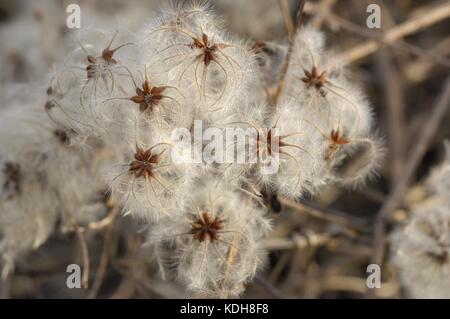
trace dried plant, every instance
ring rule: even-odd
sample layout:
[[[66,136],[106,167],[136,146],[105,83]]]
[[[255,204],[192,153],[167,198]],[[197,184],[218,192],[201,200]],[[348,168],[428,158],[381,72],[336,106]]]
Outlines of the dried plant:
[[[446,143],[447,155],[445,160],[431,172],[426,181],[426,185],[429,196],[427,200],[416,205],[405,225],[399,228],[392,236],[393,247],[392,252],[392,258],[394,265],[398,268],[401,281],[409,295],[414,298],[450,298],[449,289],[450,283],[449,279],[450,265],[449,255],[450,251],[450,190],[448,182],[450,175],[450,155],[447,141]]]
[[[124,213],[139,218],[147,232],[146,244],[165,278],[174,278],[197,296],[229,298],[239,296],[263,264],[265,254],[262,242],[271,230],[271,217],[267,214],[263,194],[276,193],[298,202],[304,195],[315,195],[325,186],[338,182],[348,184],[362,183],[376,171],[383,153],[379,139],[373,132],[371,108],[363,93],[346,75],[325,46],[323,34],[307,25],[295,35],[293,55],[286,78],[286,86],[277,104],[272,106],[266,95],[267,75],[276,73],[279,63],[266,57],[267,74],[262,74],[255,47],[248,42],[229,36],[209,6],[181,3],[164,8],[135,34],[119,29],[96,30],[83,29],[72,43],[73,50],[52,75],[46,92],[37,110],[34,101],[24,103],[32,114],[37,114],[32,125],[38,134],[25,143],[31,129],[23,131],[25,153],[4,148],[8,158],[3,161],[1,203],[10,213],[0,217],[0,230],[4,236],[0,243],[0,252],[7,261],[10,269],[17,256],[42,244],[56,227],[56,220],[63,220],[63,230],[76,230],[92,221],[97,221],[105,214],[106,204],[94,196],[108,188],[115,203]],[[223,142],[221,151],[255,149],[248,155],[253,161],[225,163],[218,160],[215,152],[205,156],[209,147],[205,141],[174,139],[173,131],[182,129],[195,137],[197,120],[202,122],[201,135],[214,128],[223,133],[227,128],[254,129],[256,134],[247,139]],[[184,153],[193,152],[192,161],[174,161],[172,154],[181,146]],[[263,169],[267,162],[276,163],[277,169],[267,175]],[[27,214],[33,214],[18,228],[9,226]],[[27,233],[28,238],[15,247],[17,232]],[[29,233],[20,229],[40,225]],[[38,200],[45,195],[46,201]]]

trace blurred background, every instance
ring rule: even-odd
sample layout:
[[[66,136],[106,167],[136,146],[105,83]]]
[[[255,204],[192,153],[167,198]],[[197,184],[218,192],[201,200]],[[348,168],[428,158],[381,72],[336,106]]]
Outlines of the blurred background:
[[[376,259],[376,225],[380,224],[379,211],[388,201],[395,204],[383,222],[382,234],[388,245],[382,257],[382,287],[376,290],[376,296],[386,298],[401,298],[406,296],[389,257],[389,234],[407,220],[412,208],[428,197],[423,181],[433,167],[444,158],[444,140],[450,137],[450,112],[445,112],[436,120],[429,139],[421,140],[438,96],[449,87],[446,82],[450,66],[450,1],[310,0],[305,4],[303,24],[311,24],[325,32],[328,46],[349,66],[354,81],[364,88],[373,107],[380,134],[385,140],[387,154],[378,178],[358,189],[343,189],[335,186],[325,189],[319,197],[305,199],[296,204],[269,194],[267,198],[275,224],[274,231],[265,244],[270,252],[267,265],[247,288],[244,298],[361,298],[367,295],[366,266]],[[161,281],[151,257],[141,246],[143,239],[137,221],[115,214],[110,226],[86,233],[91,268],[89,289],[66,289],[66,265],[80,262],[80,248],[75,235],[55,232],[43,246],[18,259],[14,273],[1,280],[2,298],[180,298],[182,290],[173,283]],[[158,8],[163,1],[152,0],[52,1],[0,0],[0,108],[4,108],[14,94],[26,94],[27,90],[42,89],[44,94],[46,85],[43,81],[55,65],[62,62],[66,53],[68,39],[77,32],[66,27],[66,6],[75,2],[81,7],[82,27],[115,25],[137,31],[146,21],[149,12]],[[277,54],[277,48],[286,46],[298,6],[297,0],[262,0],[250,1],[212,0],[212,4],[223,18],[229,31],[254,42],[264,59]],[[381,29],[369,29],[366,24],[368,4],[378,4],[381,9]],[[408,168],[414,151],[419,152],[419,158]],[[402,184],[399,198],[392,199],[392,194]]]

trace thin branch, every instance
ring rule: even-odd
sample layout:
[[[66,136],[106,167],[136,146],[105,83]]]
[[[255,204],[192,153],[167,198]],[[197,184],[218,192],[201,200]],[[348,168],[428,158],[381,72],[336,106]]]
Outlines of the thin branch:
[[[8,275],[4,275],[6,276],[0,278],[0,299],[10,299],[11,297],[12,279],[13,275],[12,273],[8,273]]]
[[[323,291],[347,291],[356,293],[360,294],[364,294],[367,285],[365,278],[352,277],[348,276],[332,275],[330,276],[325,276],[321,283],[321,287]],[[399,286],[395,283],[389,282],[384,282],[381,284],[381,288],[377,289],[376,293],[377,297],[388,298],[392,298],[396,296],[399,290]]]
[[[98,221],[92,222],[89,223],[89,229],[95,230],[99,230],[104,228],[108,226],[113,222],[120,211],[120,206],[116,205],[115,207],[110,210],[109,214],[104,218]]]
[[[285,84],[285,80],[290,62],[291,56],[293,51],[294,43],[295,36],[299,30],[302,24],[303,11],[305,6],[306,0],[299,0],[299,5],[295,24],[293,33],[289,39],[289,44],[287,53],[280,72],[280,76],[276,92],[272,103],[275,108],[278,103],[281,95]]]
[[[411,18],[403,23],[387,31],[379,41],[373,40],[369,40],[342,53],[338,56],[338,60],[343,64],[348,64],[363,58],[373,53],[386,44],[391,44],[400,39],[408,35],[412,34],[432,25],[449,17],[450,17],[450,2],[446,2],[439,6],[430,10],[430,11],[423,15]]]
[[[100,289],[108,268],[109,258],[113,232],[113,227],[115,218],[118,214],[113,212],[119,211],[118,206],[112,207],[111,213],[107,216],[113,216],[111,221],[107,225],[104,231],[104,241],[102,253],[100,260],[99,266],[97,271],[95,280],[89,293],[88,296],[89,299],[94,299],[97,295]]]
[[[372,263],[381,265],[384,257],[385,241],[385,221],[389,216],[401,203],[407,191],[407,189],[413,177],[415,172],[423,157],[432,138],[436,132],[450,104],[450,75],[446,80],[441,93],[429,118],[427,121],[415,146],[408,157],[408,161],[405,166],[402,177],[397,183],[378,212],[375,223],[374,232]],[[369,289],[368,294],[369,297],[373,296],[373,289]]]
[[[301,203],[293,201],[284,197],[280,196],[278,198],[280,202],[284,207],[288,207],[296,212],[305,213],[313,217],[329,221],[330,222],[341,225],[348,228],[353,231],[356,230],[361,231],[365,229],[364,225],[358,220],[355,221],[355,217],[346,214],[333,209],[319,207],[313,203],[308,201],[305,201]]]
[[[442,55],[432,51],[424,49],[406,42],[404,40],[400,39],[396,42],[389,43],[383,42],[383,36],[385,33],[372,30],[363,27],[353,22],[343,18],[330,12],[328,16],[328,19],[342,28],[348,31],[373,40],[381,44],[380,49],[384,45],[394,48],[401,51],[415,55],[421,57],[426,57],[432,60],[437,64],[444,65],[442,66],[450,67],[450,61]]]
[[[85,230],[81,227],[76,225],[75,229],[80,245],[83,267],[82,278],[82,282],[81,282],[83,289],[87,289],[89,285],[89,276],[90,266],[89,255],[87,246],[84,234]]]
[[[330,13],[331,9],[336,2],[336,0],[322,0],[318,6],[315,11],[316,11],[315,15],[311,23],[315,28],[320,29],[325,21],[327,20]]]
[[[396,70],[390,52],[386,49],[382,49],[376,56],[376,64],[378,68],[380,80],[384,87],[385,99],[387,106],[387,116],[389,139],[389,152],[392,162],[390,176],[392,186],[401,175],[404,164],[404,148],[405,142],[404,134],[405,130],[404,111],[404,99],[399,75],[399,70]]]
[[[436,65],[435,61],[432,60],[429,55],[439,56],[447,56],[450,52],[450,36],[438,43],[435,47],[428,50],[429,54],[424,56],[421,56],[415,60],[407,64],[403,71],[404,76],[409,82],[413,82],[417,83],[422,81],[428,78],[432,75],[432,70]]]
[[[281,291],[274,286],[263,277],[260,275],[256,275],[255,277],[255,281],[275,298],[277,299],[281,299],[285,298]]]
[[[290,251],[282,251],[280,256],[277,260],[275,264],[270,270],[269,274],[267,275],[267,279],[270,283],[274,284],[278,282],[278,280],[282,274],[283,271],[287,266],[292,256],[292,252]]]
[[[270,251],[278,250],[282,250],[303,249],[307,247],[314,246],[321,246],[327,243],[331,238],[330,234],[325,233],[323,234],[310,233],[310,234],[292,236],[294,237],[290,239],[288,238],[273,238],[267,239],[264,243],[264,248]]]
[[[287,2],[287,0],[278,0],[279,5],[283,16],[283,20],[284,20],[287,32],[288,32],[289,38],[291,38],[294,30],[294,23],[293,23],[291,15],[290,16],[289,6]]]
[[[380,191],[373,188],[363,188],[365,189],[360,189],[354,190],[359,193],[371,201],[381,205],[385,200],[385,194],[384,194]]]
[[[236,259],[238,252],[238,247],[240,236],[240,234],[235,234],[233,237],[232,245],[229,245],[226,261],[227,265],[226,266],[226,273],[228,274],[229,269],[233,266],[236,261]]]
[[[121,282],[117,289],[116,290],[110,297],[110,299],[128,299],[132,298],[134,294],[136,289],[134,280],[125,277]]]

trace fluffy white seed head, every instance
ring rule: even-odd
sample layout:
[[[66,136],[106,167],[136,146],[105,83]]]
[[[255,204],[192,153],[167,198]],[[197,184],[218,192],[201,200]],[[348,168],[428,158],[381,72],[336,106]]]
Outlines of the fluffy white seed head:
[[[396,232],[392,237],[393,247],[393,262],[398,268],[401,281],[409,294],[415,298],[450,298],[450,264],[449,260],[450,246],[450,218],[449,203],[440,202],[436,205],[425,205],[417,209],[403,229]]]
[[[198,105],[199,113],[212,113],[222,111],[230,107],[236,98],[241,98],[246,88],[254,78],[255,59],[247,43],[230,38],[216,22],[216,18],[205,11],[205,7],[191,7],[183,6],[166,13],[156,25],[149,25],[145,31],[146,37],[143,43],[148,44],[146,62],[150,66],[168,74],[171,85],[178,87],[188,99],[195,101]]]
[[[150,126],[142,122],[139,117],[126,123],[125,128],[128,127],[128,132],[134,132],[122,139],[122,148],[117,159],[117,163],[110,168],[109,172],[111,189],[113,197],[117,198],[127,213],[135,214],[148,220],[156,219],[163,215],[167,214],[171,207],[176,204],[179,193],[178,189],[184,182],[188,168],[186,163],[175,163],[171,156],[174,145],[170,137],[157,130],[157,126]]]
[[[450,193],[450,142],[445,140],[445,146],[446,156],[444,160],[438,167],[434,168],[427,180],[426,183],[431,192],[437,195],[442,196],[449,198],[448,196]]]
[[[51,74],[47,86],[29,92],[18,86],[13,90],[0,88],[1,99],[8,108],[0,115],[0,164],[4,169],[1,175],[0,220],[0,251],[10,270],[16,257],[42,244],[54,229],[56,220],[61,221],[65,230],[97,219],[105,213],[105,205],[97,196],[109,185],[112,198],[127,212],[143,220],[150,229],[146,243],[152,248],[165,273],[171,274],[197,296],[216,297],[234,297],[239,295],[261,265],[263,258],[261,243],[271,227],[261,204],[261,192],[275,192],[296,200],[306,193],[315,193],[323,186],[334,182],[353,183],[362,181],[374,171],[382,154],[379,140],[373,134],[370,106],[361,90],[349,79],[325,46],[324,34],[307,25],[298,32],[280,103],[275,106],[267,104],[267,95],[278,80],[279,71],[286,52],[287,45],[265,46],[266,53],[273,49],[273,57],[263,63],[253,50],[259,46],[232,37],[224,30],[222,22],[205,2],[168,4],[145,26],[135,33],[105,19],[104,29],[84,28],[71,41],[72,51]],[[201,134],[211,129],[222,132],[224,140],[221,148],[227,155],[230,148],[246,153],[243,162],[225,162],[217,160],[215,151],[207,141],[194,141],[195,120],[202,120]],[[239,141],[227,139],[226,132],[229,128],[253,130],[253,134]],[[186,140],[174,139],[173,132],[180,129],[191,134]],[[30,235],[18,242],[18,235],[26,232]],[[12,79],[12,70],[8,70],[5,81]],[[435,177],[435,184],[445,185]],[[174,161],[173,154],[182,161]],[[274,170],[268,171],[269,162]]]
[[[243,197],[238,191],[231,189],[225,184],[216,179],[206,181],[202,180],[196,180],[188,187],[191,191],[183,207],[175,210],[150,229],[149,236],[149,242],[154,244],[158,255],[165,256],[169,255],[173,258],[165,261],[175,267],[178,279],[197,295],[205,297],[229,297],[238,296],[242,291],[245,285],[253,276],[262,261],[260,242],[270,228],[269,222],[255,206],[251,199]],[[173,253],[164,252],[164,249],[173,250]]]

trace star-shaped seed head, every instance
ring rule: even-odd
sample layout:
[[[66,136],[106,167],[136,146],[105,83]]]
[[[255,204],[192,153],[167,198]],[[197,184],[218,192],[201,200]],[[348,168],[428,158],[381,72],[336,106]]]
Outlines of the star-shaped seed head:
[[[132,161],[130,165],[129,171],[133,173],[136,178],[145,177],[146,179],[154,176],[156,167],[159,162],[159,158],[161,154],[153,154],[151,148],[145,151],[138,147],[134,156],[135,160]]]
[[[305,83],[307,88],[314,87],[324,98],[326,95],[326,91],[323,90],[323,87],[328,81],[326,77],[326,71],[324,71],[319,74],[319,72],[315,66],[313,66],[311,71],[305,70],[304,71],[304,76],[301,80]]]
[[[222,228],[223,230],[223,221],[219,218],[213,218],[208,212],[204,212],[199,219],[195,221],[191,226],[191,234],[193,234],[194,239],[198,240],[201,242],[210,240],[209,241],[213,242],[218,240],[219,233]]]
[[[350,141],[343,135],[338,131],[340,130],[335,130],[333,129],[330,134],[329,141],[328,150],[326,158],[326,160],[331,160],[334,154],[338,149],[341,146],[350,143]]]
[[[202,59],[203,63],[207,66],[213,61],[217,59],[217,54],[220,48],[221,49],[225,48],[228,46],[226,44],[222,43],[211,44],[209,39],[207,35],[203,33],[201,38],[193,39],[193,43],[190,45],[191,49],[197,48],[202,50],[202,52],[198,57]]]
[[[131,97],[130,100],[139,105],[139,110],[142,112],[149,110],[153,112],[158,104],[164,97],[163,93],[167,87],[163,86],[156,87],[152,87],[149,81],[145,80],[142,85],[142,89],[137,87],[136,90],[136,96]]]

